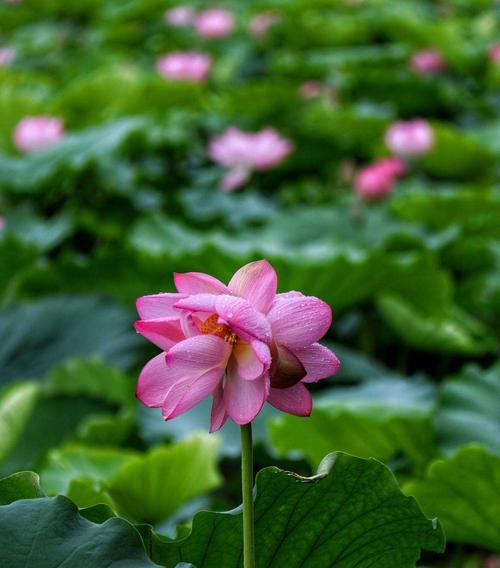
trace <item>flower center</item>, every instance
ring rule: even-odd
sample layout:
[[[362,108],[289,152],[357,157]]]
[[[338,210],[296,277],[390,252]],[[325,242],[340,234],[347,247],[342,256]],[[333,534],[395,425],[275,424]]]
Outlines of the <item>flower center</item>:
[[[230,329],[226,324],[219,323],[217,314],[213,314],[213,315],[206,319],[200,326],[200,330],[202,334],[209,334],[218,336],[231,345],[235,345],[238,341],[238,336],[233,332]]]

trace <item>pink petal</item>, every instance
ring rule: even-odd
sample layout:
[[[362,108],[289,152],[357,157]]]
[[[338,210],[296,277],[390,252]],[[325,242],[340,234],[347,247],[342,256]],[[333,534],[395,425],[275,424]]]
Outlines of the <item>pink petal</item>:
[[[174,384],[168,392],[162,410],[162,414],[165,419],[172,419],[186,412],[214,392],[221,380],[223,371],[217,367],[192,380],[180,381]]]
[[[248,180],[251,172],[248,168],[243,166],[230,169],[223,177],[220,182],[220,187],[223,191],[228,192],[233,191],[238,188],[245,184]]]
[[[258,310],[264,313],[268,312],[272,304],[276,294],[277,286],[277,276],[275,270],[267,260],[261,260],[247,264],[238,270],[233,276],[228,286],[232,293],[246,299]]]
[[[279,410],[298,416],[309,416],[312,411],[312,399],[311,395],[305,386],[300,382],[289,388],[279,389],[271,388],[269,396],[267,400],[272,405]]]
[[[166,359],[167,365],[171,370],[176,372],[179,379],[193,379],[198,377],[210,370],[217,368],[223,371],[226,366],[228,358],[231,352],[231,346],[218,336],[210,335],[200,335],[188,338],[172,347],[166,355]]]
[[[175,304],[175,308],[199,312],[216,313],[216,304],[217,294],[202,293],[200,294],[195,294],[185,298],[181,299]]]
[[[164,351],[168,351],[175,344],[185,339],[185,335],[182,329],[179,318],[167,318],[159,320],[139,320],[134,324],[135,330]]]
[[[223,401],[223,393],[222,380],[218,385],[213,394],[213,401],[211,413],[210,433],[218,431],[225,423],[228,417]]]
[[[306,369],[307,374],[302,381],[308,383],[315,382],[321,379],[329,377],[337,372],[340,368],[340,361],[332,351],[326,347],[318,343],[314,343],[308,347],[295,350],[295,354],[300,360]]]
[[[238,368],[238,372],[241,377],[246,380],[253,380],[259,378],[264,372],[268,370],[271,363],[271,355],[269,347],[264,343],[256,340],[250,343],[240,341],[235,346],[232,353],[236,359]]]
[[[269,390],[269,378],[265,375],[255,380],[249,381],[242,378],[238,373],[236,364],[231,361],[227,373],[227,377],[224,389],[223,400],[226,411],[231,419],[238,424],[246,424],[252,421],[260,411],[267,397]]]
[[[175,304],[175,307],[180,309],[218,314],[238,336],[246,341],[251,341],[255,339],[269,343],[271,338],[271,328],[268,320],[262,313],[258,311],[245,299],[224,294],[220,295],[206,294],[196,294],[182,299]]]
[[[174,273],[174,283],[179,293],[189,295],[206,293],[211,294],[225,294],[229,293],[228,288],[219,280],[207,274],[196,272],[191,272],[189,273]]]
[[[137,299],[136,303],[136,307],[139,314],[140,318],[144,320],[161,319],[169,317],[179,316],[179,312],[173,307],[175,303],[185,296],[184,295],[173,293],[162,293],[160,294],[143,296]]]
[[[268,314],[268,318],[272,325],[273,338],[276,342],[293,350],[309,346],[322,338],[329,329],[332,319],[332,313],[329,305],[315,297],[297,296],[277,298]]]
[[[169,390],[179,378],[178,374],[167,367],[165,357],[165,353],[161,353],[149,361],[142,370],[139,377],[136,390],[136,397],[147,406],[152,407],[161,407]]]
[[[221,318],[227,322],[230,327],[238,336],[246,341],[251,341],[255,339],[268,343],[271,341],[271,328],[268,320],[262,313],[258,311],[246,300],[242,298],[226,295],[221,295],[216,297],[216,312]]]
[[[273,343],[272,349],[273,365],[271,373],[271,387],[276,388],[286,389],[300,382],[306,376],[307,372],[299,358],[291,351],[283,346]]]

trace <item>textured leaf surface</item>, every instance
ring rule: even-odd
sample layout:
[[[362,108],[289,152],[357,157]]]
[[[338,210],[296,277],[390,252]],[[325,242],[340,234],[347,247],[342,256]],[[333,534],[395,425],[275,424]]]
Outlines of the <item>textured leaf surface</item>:
[[[39,390],[37,385],[33,383],[21,383],[3,389],[0,395],[0,463],[6,458],[20,437],[33,410],[38,396]]]
[[[21,499],[30,499],[46,496],[40,486],[40,480],[38,474],[28,471],[16,473],[2,479],[0,479],[0,505],[5,505]]]
[[[9,505],[0,506],[0,546],[2,561],[10,568],[52,568],[66,564],[76,568],[146,568],[156,566],[145,554],[139,535],[133,527],[123,519],[115,518],[110,519],[101,524],[95,524],[83,518],[74,504],[62,495],[54,498],[33,499],[17,501]]]
[[[364,566],[374,568],[413,568],[420,554],[420,549],[439,551],[443,549],[444,537],[439,524],[424,517],[414,500],[403,497],[391,472],[381,463],[338,453],[327,457],[318,476],[311,478],[303,478],[276,468],[263,469],[257,476],[255,505],[257,568],[299,568],[323,568],[327,566],[350,568]],[[241,538],[241,512],[237,510],[229,513],[200,513],[195,516],[191,536],[177,542],[160,544],[153,556],[154,560],[170,568],[182,561],[206,568],[236,568],[241,566],[242,545]]]
[[[73,297],[59,296],[9,308],[0,312],[0,376],[4,383],[14,379],[39,378],[55,365],[75,356],[100,356],[105,361],[120,367],[128,367],[135,359],[139,342],[131,328],[132,318],[126,311],[109,301],[92,296]]]
[[[426,515],[438,515],[442,523],[449,541],[471,544],[496,552],[500,552],[500,502],[498,498],[500,490],[500,457],[491,454],[482,447],[466,447],[461,449],[452,457],[446,460],[438,460],[431,464],[425,479],[409,483],[405,488],[405,493],[415,496]]]
[[[446,453],[450,453],[464,445],[471,443],[481,444],[495,454],[500,454],[500,363],[485,371],[473,366],[468,367],[457,377],[447,381],[440,387],[440,396],[441,402],[435,418],[435,422],[441,447]]]
[[[432,398],[432,386],[422,380],[413,379],[413,383],[408,380],[389,379],[379,380],[359,387],[342,389],[332,389],[331,395],[321,395],[310,418],[304,419],[283,414],[270,422],[269,428],[272,445],[283,454],[297,454],[305,456],[314,467],[318,465],[325,454],[332,451],[344,451],[363,457],[374,457],[385,462],[402,451],[415,467],[422,468],[434,454],[434,445],[431,424]]]

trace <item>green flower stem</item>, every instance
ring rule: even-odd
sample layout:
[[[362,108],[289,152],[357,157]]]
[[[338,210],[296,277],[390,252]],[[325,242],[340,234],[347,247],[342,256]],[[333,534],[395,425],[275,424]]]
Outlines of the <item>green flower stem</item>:
[[[241,426],[241,459],[242,481],[243,519],[243,548],[244,568],[255,568],[254,522],[253,487],[253,457],[252,428],[251,423]]]

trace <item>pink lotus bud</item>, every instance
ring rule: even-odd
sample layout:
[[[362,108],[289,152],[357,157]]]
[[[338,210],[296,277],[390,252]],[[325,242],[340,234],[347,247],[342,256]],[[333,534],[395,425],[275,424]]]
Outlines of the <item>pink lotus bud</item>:
[[[264,36],[267,32],[269,28],[279,21],[279,14],[272,12],[263,12],[252,17],[249,23],[249,30],[252,36],[259,38]]]
[[[310,99],[318,97],[321,93],[322,84],[318,81],[310,80],[301,84],[299,88],[299,92],[301,96],[305,99]]]
[[[175,81],[185,81],[199,83],[206,80],[210,72],[212,61],[209,55],[197,52],[173,52],[157,59],[156,64],[157,71],[165,78]]]
[[[384,198],[393,191],[396,178],[403,174],[405,170],[405,164],[398,158],[385,158],[371,164],[360,170],[355,178],[354,185],[356,192],[362,197],[369,200],[378,200]]]
[[[194,10],[189,6],[181,5],[170,9],[165,12],[164,17],[166,22],[172,26],[177,27],[186,27],[192,24],[195,16]]]
[[[290,141],[280,136],[278,132],[271,128],[264,129],[255,133],[242,131],[234,127],[230,127],[223,133],[213,139],[210,143],[208,151],[209,155],[214,161],[233,170],[223,181],[223,189],[227,190],[234,189],[246,181],[252,170],[267,170],[277,165],[291,153],[293,146]],[[247,172],[244,177],[242,171]]]
[[[211,9],[203,11],[197,15],[194,21],[194,27],[199,36],[208,39],[213,39],[226,37],[232,33],[235,27],[234,17],[231,11],[220,9]]]
[[[394,154],[405,156],[419,156],[431,150],[435,142],[433,130],[430,125],[426,120],[418,119],[407,121],[399,121],[390,126],[385,135],[385,140],[388,147]]]
[[[412,57],[410,64],[413,71],[419,74],[425,75],[438,73],[442,71],[446,68],[446,63],[443,57],[439,51],[431,49],[427,49],[416,52]]]
[[[59,141],[63,138],[65,133],[63,123],[59,118],[41,115],[23,118],[17,125],[13,134],[14,143],[18,149],[24,152],[32,152],[51,145]]]
[[[0,48],[0,67],[7,66],[11,64],[14,60],[16,55],[15,49],[8,47],[2,47],[4,48]]]
[[[496,44],[491,45],[488,51],[489,58],[492,62],[496,63],[500,63],[500,43],[496,43]]]

